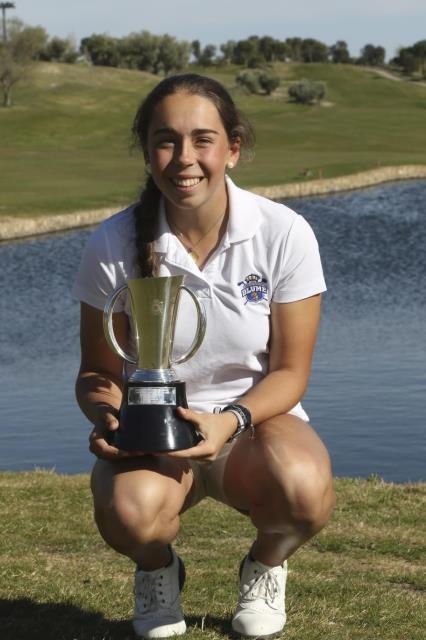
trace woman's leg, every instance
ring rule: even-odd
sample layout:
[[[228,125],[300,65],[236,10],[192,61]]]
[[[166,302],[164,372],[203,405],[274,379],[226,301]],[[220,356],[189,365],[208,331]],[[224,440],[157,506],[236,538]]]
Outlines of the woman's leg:
[[[162,456],[143,456],[145,457],[116,461],[97,460],[93,470],[91,484],[94,501],[95,519],[102,537],[115,550],[131,558],[140,568],[149,571],[166,565],[170,559],[170,551],[168,546],[176,536],[179,528],[179,515],[186,506],[193,483],[192,470],[187,462]]]
[[[281,632],[286,622],[285,605],[286,559],[300,546],[319,531],[328,521],[334,505],[334,496],[330,460],[324,445],[310,426],[299,418],[289,415],[281,415],[256,427],[254,439],[250,439],[248,433],[242,435],[230,452],[224,472],[224,490],[232,506],[247,511],[257,531],[256,539],[240,570],[240,596],[232,622],[233,630],[245,636],[260,638]]]
[[[258,534],[252,549],[253,557],[267,565],[274,566],[280,564],[300,546],[324,527],[330,517],[334,504],[334,493],[330,460],[326,449],[319,437],[309,425],[298,417],[286,414],[274,418],[255,428],[255,438],[251,439],[246,432],[234,446],[229,456],[224,474],[224,489],[232,506],[248,512]]]

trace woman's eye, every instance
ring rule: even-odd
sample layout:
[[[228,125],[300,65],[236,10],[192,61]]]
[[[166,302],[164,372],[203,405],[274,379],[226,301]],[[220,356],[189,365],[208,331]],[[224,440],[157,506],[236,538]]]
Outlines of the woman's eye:
[[[200,138],[196,140],[196,144],[200,146],[206,146],[212,143],[212,140],[209,138]]]
[[[165,149],[163,148],[168,148],[172,147],[174,143],[173,141],[169,139],[164,139],[166,140],[161,140],[157,142],[157,147],[160,148]]]

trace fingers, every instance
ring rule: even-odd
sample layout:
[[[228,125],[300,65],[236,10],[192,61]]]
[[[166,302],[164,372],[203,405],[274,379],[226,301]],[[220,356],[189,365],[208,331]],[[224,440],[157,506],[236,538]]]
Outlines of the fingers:
[[[181,407],[177,407],[177,411],[181,417],[197,426],[201,424],[201,418],[202,414],[200,414],[187,408]]]
[[[116,416],[111,413],[106,412],[99,418],[99,422],[95,425],[89,437],[89,449],[96,457],[104,459],[116,459],[119,457],[127,457],[130,455],[128,452],[120,450],[111,443],[111,437],[118,428],[119,426],[119,422]]]

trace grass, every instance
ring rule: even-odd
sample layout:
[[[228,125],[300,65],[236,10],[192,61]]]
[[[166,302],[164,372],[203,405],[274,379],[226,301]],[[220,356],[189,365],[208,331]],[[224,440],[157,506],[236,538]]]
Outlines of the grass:
[[[378,640],[423,640],[426,626],[426,578],[425,574],[426,484],[386,484],[374,476],[368,480],[340,479],[336,481],[338,504],[331,522],[326,529],[294,555],[290,562],[287,602],[288,620],[283,637],[287,640]],[[31,473],[0,473],[2,513],[0,524],[0,627],[2,640],[123,640],[132,638],[130,619],[132,607],[132,563],[105,546],[93,523],[87,476],[63,476],[37,470]],[[238,566],[253,537],[253,530],[247,518],[208,499],[184,515],[176,547],[186,564],[187,580],[183,595],[183,604],[189,629],[188,640],[223,640],[230,637],[229,619],[235,604]]]
[[[138,153],[129,153],[129,131],[138,103],[159,79],[155,75],[129,70],[38,62],[26,81],[16,87],[14,94],[15,107],[0,109],[0,140],[1,190],[0,215],[34,215],[65,212],[104,206],[119,206],[135,199],[143,176],[142,160]],[[300,174],[307,168],[325,178],[348,174],[382,165],[422,164],[426,162],[426,131],[424,125],[426,109],[426,87],[415,83],[397,82],[378,76],[363,68],[346,65],[281,64],[275,67],[282,80],[281,88],[271,97],[248,96],[236,87],[234,79],[239,69],[231,66],[210,72],[228,87],[240,108],[246,112],[256,129],[258,141],[255,160],[236,170],[234,175],[241,186],[264,186],[306,179]],[[300,78],[326,81],[328,106],[301,106],[287,102],[286,84]]]

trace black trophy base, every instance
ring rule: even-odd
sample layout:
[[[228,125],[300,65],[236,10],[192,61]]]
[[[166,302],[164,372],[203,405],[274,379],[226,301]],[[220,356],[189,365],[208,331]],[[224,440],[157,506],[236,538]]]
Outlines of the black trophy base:
[[[114,445],[123,451],[150,453],[173,451],[187,449],[197,444],[200,438],[192,424],[179,416],[177,412],[177,406],[188,408],[184,382],[180,381],[165,383],[142,382],[129,380],[125,386],[119,418],[120,426],[114,435]],[[157,396],[168,403],[154,404]]]

